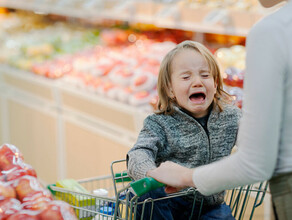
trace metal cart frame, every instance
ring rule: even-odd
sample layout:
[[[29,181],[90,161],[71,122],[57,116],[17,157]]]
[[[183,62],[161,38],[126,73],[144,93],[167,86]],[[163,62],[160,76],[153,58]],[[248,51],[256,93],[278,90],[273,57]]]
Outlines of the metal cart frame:
[[[102,176],[78,180],[77,182],[86,189],[88,193],[74,191],[58,187],[54,184],[48,185],[55,199],[66,201],[74,208],[78,218],[85,220],[89,219],[98,220],[131,220],[136,219],[137,209],[137,205],[142,205],[142,215],[143,217],[144,208],[147,203],[151,204],[152,211],[156,201],[182,196],[186,196],[193,195],[195,201],[197,190],[192,188],[178,193],[169,194],[165,197],[157,199],[147,199],[142,202],[138,202],[138,200],[143,193],[151,190],[162,185],[151,186],[149,185],[153,179],[149,182],[147,178],[140,187],[144,188],[133,197],[133,181],[127,176],[125,159],[111,162],[111,175]],[[252,219],[256,208],[260,206],[263,202],[268,186],[267,182],[236,188],[232,190],[228,190],[225,197],[226,204],[230,206],[233,216],[239,220],[248,217],[248,219]],[[109,193],[107,197],[101,196],[95,196],[92,191],[96,189],[106,189]],[[196,203],[194,201],[193,206],[193,211]],[[200,209],[201,210],[203,203],[202,201]]]

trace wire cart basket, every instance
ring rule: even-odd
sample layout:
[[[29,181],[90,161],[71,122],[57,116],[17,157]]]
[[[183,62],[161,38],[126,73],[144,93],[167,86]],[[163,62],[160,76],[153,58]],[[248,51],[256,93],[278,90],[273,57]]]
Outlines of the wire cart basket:
[[[140,204],[142,208],[141,220],[143,217],[145,204],[149,204],[152,207],[150,216],[152,216],[152,210],[158,200],[161,201],[176,197],[187,196],[191,195],[194,197],[193,208],[192,212],[196,208],[202,209],[203,201],[202,201],[198,208],[198,203],[194,201],[198,190],[191,188],[187,190],[167,195],[167,196],[156,199],[152,199],[150,198],[143,201],[137,201],[141,196],[150,191],[163,186],[164,185],[151,178],[146,178],[133,182],[128,176],[126,171],[126,166],[125,159],[111,162],[111,174],[109,175],[90,178],[79,180],[77,181],[79,185],[87,191],[71,190],[56,186],[56,184],[52,184],[48,185],[48,188],[52,193],[55,199],[64,201],[69,203],[74,209],[78,218],[84,220],[132,220],[137,219],[137,208]],[[232,190],[228,190],[225,196],[225,202],[231,208],[233,217],[238,220],[245,219],[252,219],[256,208],[260,206],[263,202],[268,185],[267,181],[258,184],[239,187]],[[94,191],[98,189],[102,189],[108,192],[107,196],[95,195]],[[192,214],[191,215],[189,219],[192,219]]]

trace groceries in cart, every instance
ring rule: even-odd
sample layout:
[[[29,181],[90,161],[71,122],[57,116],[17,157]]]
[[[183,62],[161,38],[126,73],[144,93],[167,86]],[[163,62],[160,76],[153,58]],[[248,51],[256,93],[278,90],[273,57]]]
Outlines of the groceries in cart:
[[[23,155],[16,146],[9,144],[3,144],[0,148],[0,220],[34,219],[39,220],[50,220],[54,219],[63,220],[73,220],[77,219],[74,209],[67,203],[63,201],[55,201],[50,191],[45,187],[41,183],[37,177],[37,174],[33,167],[25,163]]]

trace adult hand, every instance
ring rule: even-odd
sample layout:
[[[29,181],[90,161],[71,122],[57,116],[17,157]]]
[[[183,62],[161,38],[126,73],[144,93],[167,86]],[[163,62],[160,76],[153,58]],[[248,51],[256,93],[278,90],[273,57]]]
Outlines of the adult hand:
[[[194,182],[193,184],[192,177],[193,169],[190,169],[177,164],[169,161],[167,161],[163,163],[157,168],[149,171],[147,173],[148,176],[152,177],[158,181],[163,183],[167,185],[166,189],[164,190],[168,193],[171,193],[176,192],[184,188],[189,187],[195,187]]]

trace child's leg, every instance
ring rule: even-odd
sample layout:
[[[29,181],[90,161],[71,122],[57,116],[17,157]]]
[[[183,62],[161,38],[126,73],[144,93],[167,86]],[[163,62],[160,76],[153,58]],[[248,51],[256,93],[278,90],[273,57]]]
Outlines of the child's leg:
[[[200,219],[203,220],[215,220],[213,219],[220,220],[235,220],[235,219],[232,215],[232,213],[230,207],[224,203],[224,204],[219,205],[214,207],[213,208],[208,210],[204,213]]]
[[[184,220],[195,219],[199,219],[198,217],[200,213],[200,203],[196,202],[195,207],[194,205],[194,210],[192,211],[194,202],[188,195],[188,199],[186,196],[180,196],[172,198],[170,203],[172,214],[174,220]]]
[[[143,204],[137,206],[137,215],[136,220],[141,220],[139,219],[148,220],[173,220],[169,203],[170,203],[169,199],[165,199],[163,200],[159,200],[154,202],[153,210],[152,207],[152,203],[150,202],[146,203],[144,208],[143,217],[142,214],[143,208]],[[148,198],[156,199],[158,198],[165,197],[166,195],[164,188],[160,188],[155,190],[154,190],[147,193],[142,196],[138,199],[139,202],[143,201]],[[151,216],[151,212],[152,214],[152,219]]]

